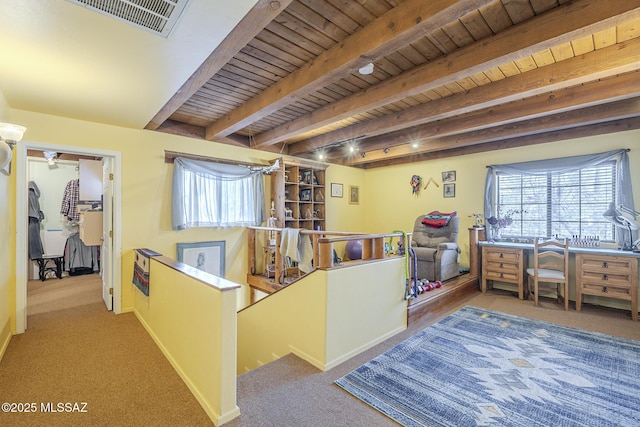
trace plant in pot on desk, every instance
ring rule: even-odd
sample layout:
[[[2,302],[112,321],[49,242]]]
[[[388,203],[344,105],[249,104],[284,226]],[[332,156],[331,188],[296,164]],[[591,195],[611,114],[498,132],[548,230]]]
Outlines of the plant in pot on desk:
[[[486,221],[489,225],[491,229],[491,240],[497,240],[501,239],[503,229],[509,226],[513,223],[513,216],[525,212],[518,210],[509,210],[502,216],[497,217],[493,216],[489,217]]]

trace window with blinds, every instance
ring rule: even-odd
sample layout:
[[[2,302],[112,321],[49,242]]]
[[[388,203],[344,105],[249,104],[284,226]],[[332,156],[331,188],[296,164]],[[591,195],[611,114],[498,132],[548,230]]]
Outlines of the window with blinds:
[[[612,161],[595,166],[567,172],[556,172],[539,175],[514,175],[502,173],[497,174],[497,201],[498,217],[502,217],[508,212],[518,212],[512,215],[513,222],[502,231],[502,236],[517,237],[553,236],[568,237],[577,236],[598,238],[602,242],[612,242],[615,238],[615,227],[602,216],[607,209],[611,200],[615,200],[615,182],[616,162]]]

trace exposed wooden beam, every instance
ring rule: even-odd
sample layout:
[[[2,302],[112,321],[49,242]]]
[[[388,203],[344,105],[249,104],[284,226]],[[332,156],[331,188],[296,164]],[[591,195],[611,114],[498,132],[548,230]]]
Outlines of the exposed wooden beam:
[[[367,153],[365,158],[359,157],[346,162],[347,165],[354,166],[387,158],[406,157],[420,153],[427,153],[505,139],[528,136],[546,132],[577,127],[597,123],[614,121],[634,117],[637,121],[640,116],[640,96],[617,101],[540,117],[464,133],[428,139],[421,138],[419,134],[407,132],[405,136],[405,145],[393,147],[387,154],[379,150],[371,152],[365,147],[361,147],[360,151]],[[411,143],[419,143],[419,148],[413,148]]]
[[[605,29],[621,22],[636,19],[640,16],[640,5],[635,0],[622,0],[614,4],[605,0],[581,0],[568,3],[478,42],[459,49],[444,57],[417,67],[396,77],[392,78],[342,99],[288,123],[265,132],[255,137],[258,147],[275,143],[352,116],[441,86],[471,75],[526,57],[535,53]]]
[[[543,96],[537,96],[476,111],[405,130],[364,140],[363,144],[367,151],[377,150],[407,144],[408,135],[417,142],[431,138],[469,132],[482,129],[531,119],[548,115],[555,115],[571,109],[582,108],[640,96],[640,72],[635,72],[601,80],[555,92],[548,93]]]
[[[339,77],[396,50],[426,33],[433,31],[478,8],[494,0],[471,0],[462,2],[455,0],[426,1],[422,0],[407,0],[391,10],[365,27],[321,54],[315,59],[279,81],[254,98],[218,120],[207,128],[206,139],[213,139],[217,136],[230,134],[276,111],[303,96],[327,85]],[[269,145],[279,143],[282,139],[270,141]]]
[[[155,130],[160,132],[187,137],[204,140],[205,128],[201,126],[187,124],[168,119]],[[249,148],[250,146],[249,138],[236,135],[231,135],[232,136],[221,138],[215,142],[224,143],[230,145],[237,146],[245,148]]]
[[[508,102],[553,91],[622,73],[640,68],[640,38],[625,42],[530,71],[444,98],[365,122],[357,124],[329,133],[298,142],[289,145],[289,155],[297,155],[323,147],[337,141],[346,141],[358,136],[365,135],[375,141],[375,135],[384,135],[376,139],[386,141],[386,146],[393,145],[391,132],[418,125],[429,123]]]
[[[205,61],[152,119],[145,128],[155,130],[175,112],[230,60],[244,47],[267,25],[290,4],[293,0],[258,0],[254,6],[236,26],[232,31],[218,46]]]
[[[491,151],[529,146],[540,144],[614,133],[640,129],[640,120],[634,117],[610,122],[601,123],[554,131],[484,143],[434,152],[414,154],[403,158],[388,159],[363,164],[359,166],[366,169],[417,162],[468,155]]]

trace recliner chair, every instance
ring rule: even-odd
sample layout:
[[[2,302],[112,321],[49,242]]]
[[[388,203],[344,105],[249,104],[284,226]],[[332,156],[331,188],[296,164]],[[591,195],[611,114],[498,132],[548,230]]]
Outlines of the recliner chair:
[[[415,252],[417,261],[417,269],[418,279],[426,279],[430,281],[443,281],[459,275],[459,256],[460,250],[457,242],[459,231],[459,217],[453,216],[445,226],[435,227],[423,224],[423,219],[429,215],[422,215],[416,218],[414,225],[411,245]]]

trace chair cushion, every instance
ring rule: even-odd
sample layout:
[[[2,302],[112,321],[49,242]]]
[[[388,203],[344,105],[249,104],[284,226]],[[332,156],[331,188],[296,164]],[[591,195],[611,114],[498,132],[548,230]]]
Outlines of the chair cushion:
[[[422,224],[428,226],[432,227],[437,228],[448,226],[451,219],[457,215],[457,212],[444,213],[437,211],[433,211],[428,214],[424,216],[422,220]]]
[[[563,280],[565,279],[564,274],[562,271],[547,269],[538,269],[538,279],[556,279]],[[527,272],[530,276],[534,276],[535,273],[534,268],[527,268]]]

